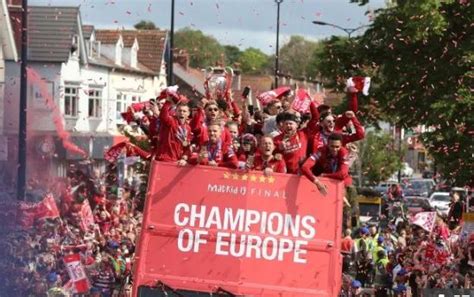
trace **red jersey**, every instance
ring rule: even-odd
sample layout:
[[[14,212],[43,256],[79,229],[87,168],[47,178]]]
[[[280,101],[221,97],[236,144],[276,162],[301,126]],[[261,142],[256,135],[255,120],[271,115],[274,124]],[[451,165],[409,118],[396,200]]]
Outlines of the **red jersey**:
[[[284,160],[278,160],[273,157],[273,156],[268,160],[263,160],[262,156],[260,155],[256,155],[255,160],[254,158],[253,170],[262,171],[266,169],[267,168],[271,168],[273,172],[280,173],[285,173],[287,172],[286,165]]]
[[[207,124],[205,118],[204,110],[201,108],[199,108],[196,113],[193,117],[190,124],[192,131],[194,135],[194,143],[204,143],[209,140],[207,132]],[[221,139],[226,143],[232,143],[232,136],[228,130],[225,126],[225,121],[221,121],[222,132]]]
[[[188,154],[189,147],[192,139],[191,127],[186,121],[184,124],[180,124],[177,118],[171,116],[169,111],[171,106],[171,102],[166,102],[163,106],[160,115],[160,144],[157,148],[157,153],[156,158],[161,161],[165,161],[170,162],[179,160],[183,155]]]
[[[343,139],[342,140],[342,145],[344,146],[348,143],[360,140],[365,137],[365,132],[363,127],[360,123],[356,117],[350,119],[343,115],[336,119],[336,126],[334,130],[335,132],[340,133],[342,132],[342,128],[350,122],[348,121],[352,121],[355,129],[355,133],[351,134],[342,134]],[[327,134],[323,131],[320,125],[314,134],[313,133],[312,140],[312,147],[310,153],[314,153],[320,148],[328,144],[328,138],[331,133]]]
[[[350,186],[352,183],[352,179],[349,173],[348,158],[348,153],[346,149],[342,148],[339,150],[338,155],[333,157],[329,152],[329,147],[324,147],[319,149],[316,153],[312,154],[305,162],[302,167],[302,172],[312,183],[316,179],[315,175],[319,175],[324,173],[326,177],[344,181],[345,186]]]
[[[208,165],[210,161],[215,161],[219,167],[238,168],[239,162],[236,155],[233,150],[231,144],[225,144],[221,139],[215,144],[207,143],[202,145],[197,149],[197,153],[193,153],[189,161],[190,164]],[[199,162],[198,161],[198,154],[203,151],[206,153],[206,157]]]
[[[300,162],[303,162],[306,157],[307,145],[307,136],[305,130],[300,130],[292,136],[288,137],[283,134],[278,135],[274,139],[274,143],[276,148],[275,153],[281,153],[285,161],[288,173],[297,174],[299,171]]]

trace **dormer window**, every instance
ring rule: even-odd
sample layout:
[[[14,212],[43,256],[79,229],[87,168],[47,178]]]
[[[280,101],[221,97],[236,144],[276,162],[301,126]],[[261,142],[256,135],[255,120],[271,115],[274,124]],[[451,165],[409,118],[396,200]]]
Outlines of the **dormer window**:
[[[70,52],[72,57],[79,57],[79,36],[76,34],[77,35],[73,35],[71,47]]]
[[[115,49],[115,64],[119,65],[120,67],[122,64],[122,50],[124,46],[123,41],[121,35],[119,39],[117,42]]]
[[[96,34],[92,33],[90,39],[88,43],[89,57],[90,58],[96,57],[100,57],[101,43],[100,41],[95,40],[95,35]]]

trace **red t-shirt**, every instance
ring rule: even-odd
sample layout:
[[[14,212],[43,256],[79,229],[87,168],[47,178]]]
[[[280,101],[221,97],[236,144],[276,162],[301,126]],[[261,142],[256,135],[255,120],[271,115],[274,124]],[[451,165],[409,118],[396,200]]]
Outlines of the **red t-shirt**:
[[[274,139],[274,143],[276,148],[275,153],[281,153],[286,164],[287,169],[287,173],[298,174],[299,170],[300,162],[303,162],[306,157],[307,145],[307,137],[305,131],[300,130],[296,133],[290,137],[288,137],[283,134],[278,135]]]
[[[326,177],[344,181],[345,186],[350,186],[352,183],[352,179],[349,173],[348,156],[348,151],[344,148],[340,149],[337,156],[331,156],[328,147],[321,147],[317,152],[313,154],[306,160],[301,169],[303,174],[313,183],[315,179],[320,174],[324,173]]]
[[[272,156],[270,160],[267,161],[263,160],[262,156],[260,155],[256,155],[253,166],[252,170],[262,171],[266,169],[267,168],[271,168],[273,172],[280,173],[285,173],[287,172],[286,165],[284,160],[278,160],[276,159]]]
[[[346,253],[351,253],[353,249],[354,243],[353,239],[349,236],[343,238],[341,242],[341,252]]]
[[[171,116],[169,111],[171,107],[171,102],[166,102],[163,106],[160,113],[160,132],[159,134],[160,144],[157,148],[157,154],[156,158],[161,161],[166,161],[170,162],[179,160],[184,155],[187,153],[192,140],[191,127],[188,123],[180,124],[178,120],[175,117]]]

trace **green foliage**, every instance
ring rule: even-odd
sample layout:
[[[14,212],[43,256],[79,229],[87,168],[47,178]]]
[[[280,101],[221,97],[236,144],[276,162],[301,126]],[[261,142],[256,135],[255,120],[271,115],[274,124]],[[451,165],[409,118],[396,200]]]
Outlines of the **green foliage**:
[[[239,59],[239,62],[241,66],[241,70],[245,73],[256,74],[262,73],[269,63],[269,59],[267,55],[260,50],[255,48],[250,47],[243,51]]]
[[[318,43],[316,42],[310,41],[301,36],[291,36],[290,40],[285,44],[281,48],[279,52],[280,58],[280,71],[285,74],[289,74],[295,77],[302,77],[315,78],[317,74],[315,68],[312,67],[311,63],[314,53],[318,47]]]
[[[321,60],[318,65],[323,77],[341,90],[345,79],[351,75],[367,75],[372,77],[372,84],[369,97],[361,97],[362,113],[359,117],[370,121],[381,119],[408,127],[424,125],[432,131],[422,135],[424,143],[444,176],[449,177],[459,185],[474,184],[472,172],[474,162],[472,152],[474,131],[472,120],[473,100],[470,89],[473,85],[472,62],[474,55],[474,39],[472,26],[474,15],[474,6],[468,1],[457,1],[421,0],[419,1],[396,1],[397,5],[379,11],[373,23],[363,36],[345,43],[334,37],[325,43],[325,48],[317,54]]]
[[[336,92],[343,93],[346,85],[346,81],[349,77],[358,75],[375,77],[375,70],[368,66],[361,64],[362,59],[359,57],[364,55],[366,50],[360,46],[357,38],[351,38],[334,36],[326,40],[322,41],[320,45],[313,54],[312,62],[310,66],[313,69],[317,69],[321,77],[325,87],[332,89]],[[377,125],[377,121],[385,118],[377,101],[372,97],[359,96],[360,120],[365,124]],[[347,107],[346,101],[334,110],[340,113],[344,112]]]
[[[401,162],[400,154],[394,146],[393,141],[390,134],[382,133],[368,132],[365,139],[361,143],[359,156],[361,163],[362,175],[365,181],[371,185],[375,185],[382,181],[389,179],[392,175],[400,169],[402,165]]]
[[[141,21],[135,24],[134,27],[135,29],[140,30],[152,30],[157,29],[156,25],[151,21],[141,20]]]
[[[230,45],[226,45],[225,44],[224,49],[226,60],[226,65],[231,66],[238,62],[242,54],[242,53],[238,47],[236,46]]]
[[[204,68],[215,65],[223,62],[224,54],[224,47],[213,37],[205,34],[199,30],[194,30],[188,27],[179,30],[175,34],[174,44],[177,49],[186,49],[190,55],[190,66],[197,68]]]

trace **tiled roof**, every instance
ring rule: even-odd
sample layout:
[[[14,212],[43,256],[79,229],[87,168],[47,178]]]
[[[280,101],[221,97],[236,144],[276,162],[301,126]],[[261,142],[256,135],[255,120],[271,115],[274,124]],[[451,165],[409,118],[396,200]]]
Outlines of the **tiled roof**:
[[[94,26],[92,25],[83,25],[82,28],[84,39],[88,40],[89,39],[91,35],[94,30]]]
[[[167,31],[155,30],[95,30],[96,40],[101,41],[102,44],[115,44],[118,40],[120,35],[122,35],[124,47],[131,47],[136,37],[139,46],[138,55],[138,61],[150,69],[156,72],[160,71],[162,65],[161,64],[166,43]]]
[[[30,6],[28,16],[28,60],[33,61],[62,62],[68,60],[72,44],[73,36],[79,34],[78,21],[79,7],[72,7]],[[14,32],[17,34],[20,32]]]
[[[100,57],[94,56],[93,57],[89,57],[89,63],[97,65],[124,71],[135,72],[145,73],[151,75],[156,75],[156,73],[144,65],[140,63],[137,64],[137,68],[134,68],[129,65],[124,64],[120,66],[116,64],[115,63],[115,62],[102,55]]]
[[[204,82],[206,78],[204,73],[200,70],[188,67],[186,70],[181,64],[175,63],[173,65],[173,74],[184,82],[201,95],[204,96],[205,94],[204,86]]]

